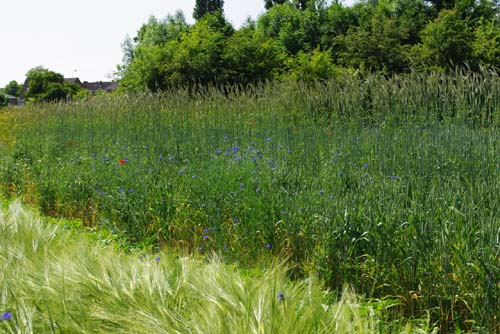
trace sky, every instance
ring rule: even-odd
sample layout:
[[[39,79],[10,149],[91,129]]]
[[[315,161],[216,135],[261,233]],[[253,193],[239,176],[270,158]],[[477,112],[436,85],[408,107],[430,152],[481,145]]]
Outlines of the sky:
[[[37,66],[42,66],[50,70],[60,73],[65,77],[79,77],[81,81],[109,81],[117,65],[121,63],[122,57],[121,44],[127,35],[134,37],[141,26],[152,15],[162,19],[168,14],[173,14],[179,9],[183,11],[189,23],[193,23],[192,14],[195,0],[60,0],[17,0],[13,1],[2,1],[0,8],[0,88],[12,80],[22,83],[28,70]],[[255,18],[264,12],[264,0],[226,0],[224,7],[226,17],[237,28],[249,17]]]

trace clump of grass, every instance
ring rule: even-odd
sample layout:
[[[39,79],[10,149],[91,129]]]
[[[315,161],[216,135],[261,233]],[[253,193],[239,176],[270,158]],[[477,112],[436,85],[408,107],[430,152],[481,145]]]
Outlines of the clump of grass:
[[[352,292],[346,291],[338,301],[330,302],[332,298],[325,292],[314,278],[291,282],[281,266],[274,266],[257,274],[246,276],[214,259],[208,262],[193,258],[177,258],[171,255],[127,254],[121,253],[103,242],[97,243],[80,232],[70,231],[43,221],[35,214],[22,208],[17,200],[11,204],[7,212],[0,211],[0,264],[3,269],[0,274],[0,330],[4,333],[136,333],[246,333],[376,333],[379,327],[379,318],[370,304],[361,302]],[[406,329],[417,329],[422,327],[413,326]]]

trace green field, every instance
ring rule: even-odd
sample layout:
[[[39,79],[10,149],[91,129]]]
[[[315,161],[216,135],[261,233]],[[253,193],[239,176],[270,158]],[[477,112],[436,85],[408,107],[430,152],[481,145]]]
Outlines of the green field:
[[[500,332],[500,135],[498,131],[500,104],[500,80],[493,74],[411,75],[389,78],[375,76],[306,86],[268,83],[257,87],[168,92],[153,96],[104,97],[86,102],[32,106],[10,112],[1,126],[10,132],[0,137],[0,182],[4,193],[39,207],[45,215],[78,219],[84,226],[108,230],[126,250],[146,252],[173,249],[198,259],[217,254],[220,261],[251,270],[272,262],[277,257],[289,263],[288,275],[297,282],[313,276],[335,292],[341,292],[347,284],[360,295],[394,301],[384,320],[426,318],[443,333],[458,331]],[[270,327],[265,333],[277,332]]]

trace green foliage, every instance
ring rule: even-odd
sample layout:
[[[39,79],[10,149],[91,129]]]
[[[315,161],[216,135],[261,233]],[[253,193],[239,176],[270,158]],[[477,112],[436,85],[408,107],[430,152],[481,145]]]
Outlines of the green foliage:
[[[497,18],[492,20],[481,20],[477,28],[474,33],[475,37],[474,41],[472,45],[473,50],[472,51],[476,60],[482,65],[487,66],[494,66],[500,69],[500,19]]]
[[[26,79],[29,83],[28,92],[27,90],[26,96],[29,98],[35,98],[45,93],[48,84],[52,83],[56,83],[63,84],[64,78],[61,74],[53,72],[49,70],[42,67],[37,67],[30,70],[26,75]]]
[[[462,20],[456,10],[443,10],[435,20],[428,24],[421,33],[422,39],[422,43],[414,47],[412,51],[413,58],[417,65],[422,64],[425,66],[435,67],[445,69],[454,66],[462,66],[472,62],[472,51],[473,31],[467,21]]]
[[[224,2],[223,0],[196,0],[193,16],[196,20],[200,20],[208,14],[212,15],[217,13],[222,16],[223,12]]]
[[[334,65],[331,59],[331,53],[328,51],[321,51],[317,49],[309,53],[300,52],[293,58],[289,58],[287,62],[287,74],[291,80],[301,82],[306,82],[310,83],[319,80],[325,80],[334,79],[340,77],[343,71],[338,66]]]
[[[21,91],[22,87],[22,86],[17,83],[15,80],[11,81],[5,86],[4,91],[7,94],[18,97]]]
[[[268,10],[272,8],[274,6],[278,4],[282,4],[286,2],[288,0],[265,0],[265,8]]]
[[[302,11],[295,6],[289,3],[272,7],[269,11],[261,15],[257,22],[257,32],[268,38],[276,39],[287,52],[293,55],[297,54],[300,50],[307,51],[311,51],[318,45],[320,36],[319,31],[319,24],[317,12],[310,10]]]
[[[265,80],[280,78],[302,78],[297,72],[296,64],[304,60],[304,55],[313,53],[317,50],[330,53],[329,62],[345,73],[378,73],[388,75],[418,71],[426,72],[451,70],[455,67],[466,67],[477,71],[479,66],[496,66],[495,35],[500,7],[492,0],[427,1],[423,0],[387,0],[358,2],[351,6],[345,6],[337,1],[316,1],[266,1],[267,12],[263,13],[255,22],[249,22],[238,29],[234,29],[219,10],[209,11],[201,16],[193,26],[187,24],[181,12],[160,21],[154,17],[143,25],[134,39],[127,38],[123,44],[124,54],[123,64],[119,66],[117,75],[122,79],[122,90],[135,91],[157,91],[181,86],[241,84],[245,85]],[[328,76],[317,71],[319,81]],[[199,8],[209,6],[207,2],[200,3]],[[286,73],[291,69],[296,73]]]
[[[76,85],[64,83],[64,77],[60,74],[46,69],[42,67],[36,67],[29,71],[26,76],[26,81],[28,84],[28,89],[25,97],[36,102],[48,102],[66,100],[70,99],[73,95],[77,93],[81,88]]]
[[[219,69],[225,72],[224,82],[231,84],[241,84],[246,85],[252,83],[256,83],[276,78],[282,70],[283,59],[286,57],[279,45],[274,39],[264,37],[258,34],[251,28],[238,30],[234,35],[227,39],[227,44],[224,51],[223,58],[224,68]]]
[[[175,15],[169,15],[164,19],[160,21],[153,16],[151,16],[148,22],[141,27],[133,41],[147,46],[166,44],[168,41],[179,40],[182,34],[188,30],[188,25],[182,12],[178,11]]]
[[[4,107],[7,106],[9,101],[7,97],[0,91],[0,107]]]
[[[373,15],[369,25],[349,29],[345,35],[340,35],[335,41],[340,49],[338,53],[339,57],[339,63],[349,68],[354,68],[369,72],[374,71],[379,71],[383,73],[397,73],[402,72],[408,69],[407,56],[407,47],[402,45],[402,41],[408,38],[408,32],[401,27],[394,20],[378,15]]]

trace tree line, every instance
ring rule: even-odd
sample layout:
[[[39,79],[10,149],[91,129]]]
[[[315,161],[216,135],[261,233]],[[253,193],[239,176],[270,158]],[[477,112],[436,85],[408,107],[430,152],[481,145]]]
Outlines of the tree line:
[[[466,67],[473,71],[485,66],[495,70],[500,67],[500,0],[365,0],[348,7],[337,1],[313,0],[265,0],[266,11],[255,20],[248,19],[238,30],[224,17],[223,0],[197,0],[193,13],[196,23],[188,24],[182,11],[161,19],[153,17],[143,24],[133,38],[128,37],[123,43],[124,59],[116,72],[123,90],[156,91],[181,86],[213,84],[250,84],[273,79],[309,81],[334,79],[346,75],[373,73],[389,75],[413,71],[446,71],[458,67]]]
[[[390,75],[408,72],[444,72],[460,67],[475,71],[482,67],[498,72],[500,67],[500,0],[364,0],[347,7],[338,1],[316,0],[264,0],[266,11],[255,20],[249,19],[237,30],[224,16],[224,0],[197,0],[193,12],[195,24],[188,24],[185,15],[179,11],[160,20],[153,16],[141,26],[134,37],[127,37],[122,45],[124,59],[115,72],[121,91],[157,91],[196,85],[248,85],[270,80],[286,80],[308,82],[337,79],[371,73]],[[66,83],[61,75],[38,66],[27,73],[30,88],[24,97],[32,101],[53,101],[86,96],[79,87]],[[22,86],[13,81],[2,90],[6,94],[19,96]],[[6,97],[0,94],[0,106],[7,103]]]

